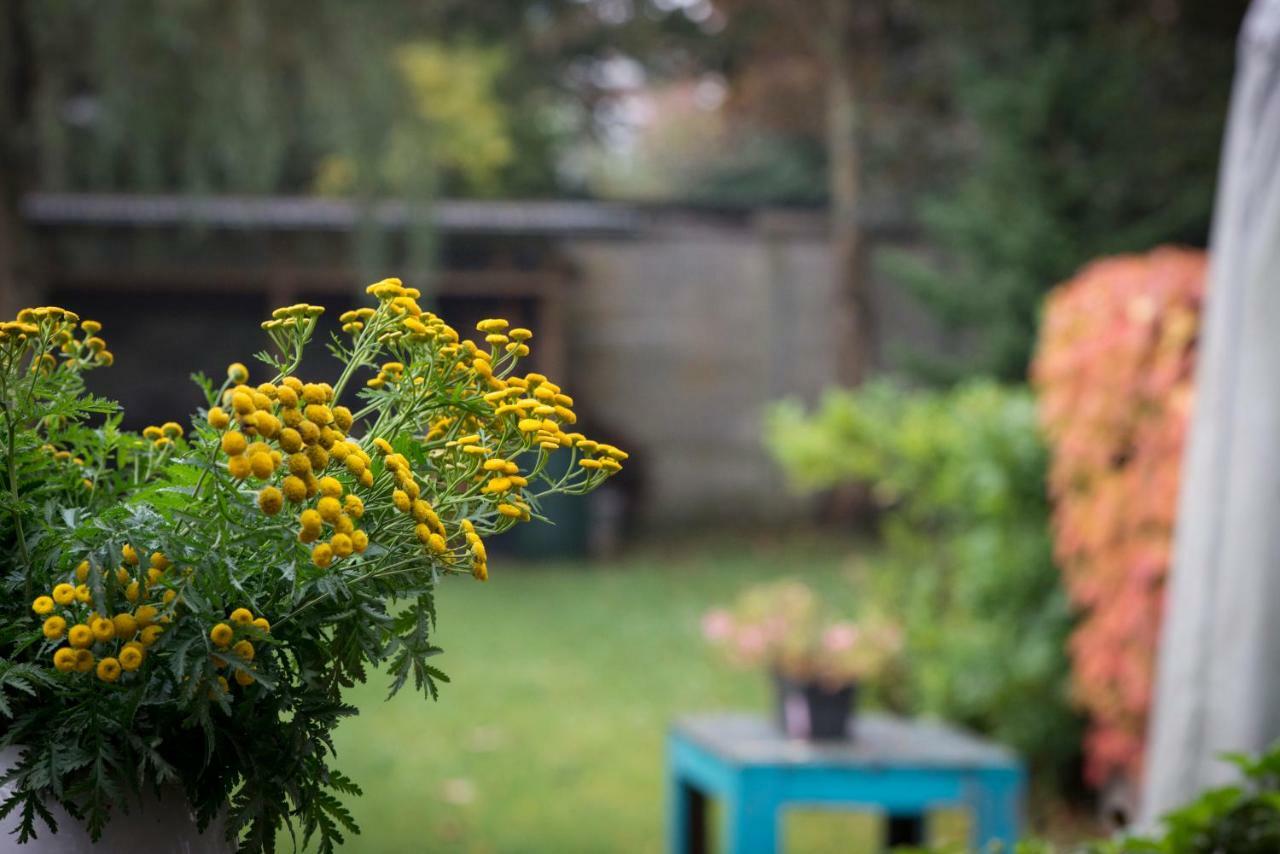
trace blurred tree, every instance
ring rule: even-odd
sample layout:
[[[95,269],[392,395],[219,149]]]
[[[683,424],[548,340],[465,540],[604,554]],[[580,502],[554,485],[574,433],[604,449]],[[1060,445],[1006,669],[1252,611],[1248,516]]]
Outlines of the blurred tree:
[[[979,0],[960,9],[944,0],[930,0],[929,39],[948,51],[954,75],[954,108],[971,127],[974,145],[956,149],[954,182],[920,204],[919,213],[928,241],[942,252],[940,264],[900,254],[887,260],[887,272],[917,295],[948,327],[965,334],[973,359],[942,364],[916,358],[916,368],[924,377],[945,382],[976,371],[1008,379],[1024,379],[1044,292],[1095,256],[1145,249],[1164,241],[1203,245],[1207,237],[1217,159],[1233,65],[1234,41],[1247,1],[1133,0]]]
[[[820,0],[800,6],[787,0],[716,0],[740,34],[738,43],[747,59],[801,56],[810,61],[822,99],[821,137],[825,148],[833,271],[843,303],[847,327],[839,337],[844,381],[857,384],[866,375],[874,328],[864,266],[861,226],[866,99],[886,73],[890,50],[902,31],[911,27],[913,3],[890,0]]]

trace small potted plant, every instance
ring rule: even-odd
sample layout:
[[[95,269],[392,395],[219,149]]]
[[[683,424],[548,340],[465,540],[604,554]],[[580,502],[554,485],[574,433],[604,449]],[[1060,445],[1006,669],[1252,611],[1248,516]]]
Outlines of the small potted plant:
[[[788,580],[747,589],[731,609],[713,609],[703,616],[702,626],[705,637],[737,666],[767,668],[775,684],[777,725],[789,737],[817,740],[850,738],[859,682],[879,675],[902,645],[899,627],[884,618],[868,617],[857,623],[831,613],[810,587],[798,581]]]
[[[327,343],[340,368],[333,385],[296,376],[323,308],[303,304],[279,309],[262,325],[273,347],[258,355],[262,368],[233,363],[220,383],[197,377],[208,401],[186,426],[173,421],[137,432],[122,430],[116,405],[86,393],[83,373],[114,362],[98,323],[57,307],[28,309],[0,326],[0,830],[22,844],[62,827],[50,850],[80,850],[96,840],[110,850],[159,846],[164,850],[273,850],[282,827],[324,852],[358,829],[340,797],[360,790],[334,766],[331,734],[339,722],[359,711],[344,701],[344,691],[377,671],[389,674],[391,694],[409,684],[433,699],[446,676],[435,666],[435,585],[452,575],[489,578],[485,538],[541,516],[540,501],[555,493],[587,493],[619,468],[626,453],[573,432],[573,400],[545,376],[520,370],[532,333],[492,318],[468,338],[419,305],[419,292],[391,278],[368,288],[375,304],[342,314],[342,333]],[[547,466],[552,454],[566,454],[568,465]]]

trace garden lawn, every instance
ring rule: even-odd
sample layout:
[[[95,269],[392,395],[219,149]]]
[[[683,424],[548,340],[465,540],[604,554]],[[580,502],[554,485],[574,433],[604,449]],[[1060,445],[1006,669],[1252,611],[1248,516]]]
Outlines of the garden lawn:
[[[664,734],[669,721],[686,712],[734,708],[765,709],[769,694],[762,674],[729,669],[704,646],[699,627],[700,614],[755,582],[793,573],[852,605],[849,579],[854,542],[810,539],[783,543],[735,541],[692,549],[643,552],[606,565],[572,563],[521,565],[495,558],[487,585],[451,578],[440,587],[438,641],[447,651],[434,660],[453,680],[433,703],[407,691],[384,703],[386,678],[377,678],[351,695],[363,713],[337,730],[338,765],[364,788],[364,796],[349,803],[364,833],[348,840],[348,849],[361,852],[472,851],[659,851],[662,847]],[[816,837],[874,837],[866,817],[824,819]]]

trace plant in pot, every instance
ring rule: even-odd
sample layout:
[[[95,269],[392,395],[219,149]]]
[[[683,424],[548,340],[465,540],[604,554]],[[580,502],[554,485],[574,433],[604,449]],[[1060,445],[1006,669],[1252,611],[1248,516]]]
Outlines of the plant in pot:
[[[375,670],[388,671],[392,695],[409,683],[433,699],[446,676],[434,666],[435,587],[448,576],[488,577],[485,537],[541,517],[540,502],[553,493],[587,493],[619,468],[626,453],[573,432],[573,400],[545,376],[519,371],[532,333],[496,319],[481,322],[473,342],[418,305],[419,293],[390,278],[369,287],[376,304],[342,314],[342,333],[327,343],[341,370],[332,386],[295,377],[323,309],[305,304],[279,309],[262,326],[274,347],[258,355],[259,370],[233,364],[220,384],[197,376],[208,401],[185,427],[173,421],[135,433],[122,429],[117,405],[86,393],[83,374],[114,361],[96,323],[57,307],[28,309],[0,327],[0,824],[10,841],[73,851],[92,840],[111,848],[147,844],[169,850],[271,850],[282,827],[324,852],[358,830],[340,797],[360,792],[334,765],[333,728],[356,711],[342,693]],[[553,453],[569,456],[569,466],[547,466]]]
[[[895,623],[877,615],[868,615],[856,623],[831,611],[810,587],[793,579],[747,589],[732,607],[714,609],[703,615],[703,635],[736,666],[767,668],[773,678],[776,700],[776,718],[779,728],[789,737],[818,740],[851,738],[859,683],[882,673],[901,647],[901,631]]]

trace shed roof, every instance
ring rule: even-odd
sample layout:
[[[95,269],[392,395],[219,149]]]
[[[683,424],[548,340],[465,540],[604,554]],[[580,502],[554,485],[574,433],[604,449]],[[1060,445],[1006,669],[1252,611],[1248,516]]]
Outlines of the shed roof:
[[[345,231],[357,227],[369,214],[383,227],[402,228],[411,222],[415,207],[403,200],[378,201],[368,211],[354,200],[282,196],[194,196],[167,194],[66,193],[40,192],[25,195],[20,206],[24,220],[35,226],[161,227],[196,225],[228,229],[323,231]],[[566,200],[438,200],[421,208],[438,230],[450,233],[562,236],[581,235],[619,235],[650,231],[693,228],[782,230],[793,232],[821,232],[827,220],[821,210],[771,207],[731,207]],[[869,229],[893,228],[897,224],[873,215],[864,224]]]

